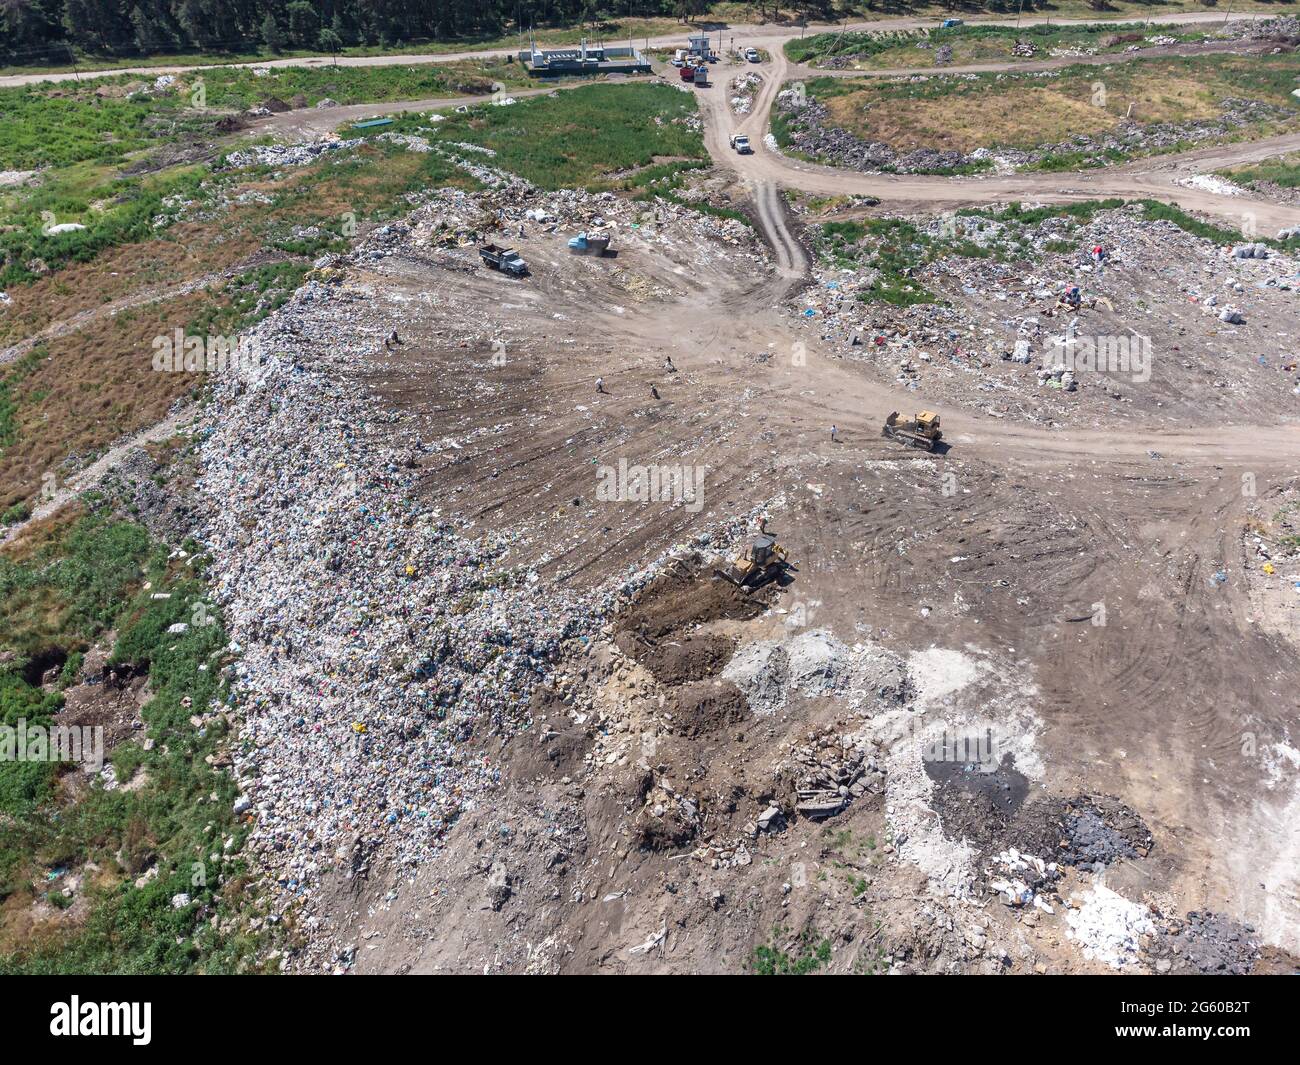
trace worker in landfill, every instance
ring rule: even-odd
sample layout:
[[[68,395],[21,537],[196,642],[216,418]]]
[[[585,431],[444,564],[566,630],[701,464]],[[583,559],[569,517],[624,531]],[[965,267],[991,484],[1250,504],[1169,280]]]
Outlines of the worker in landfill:
[[[1102,245],[1095,245],[1092,250],[1092,256],[1094,263],[1099,266],[1104,265],[1107,258],[1107,254]]]
[[[597,393],[604,394],[603,377],[596,377],[595,390]]]
[[[835,443],[839,442],[837,435],[838,430],[836,425],[832,424],[830,430],[831,442]]]
[[[656,387],[651,383],[650,389],[652,397],[656,400],[660,400],[660,395],[658,392]]]
[[[672,362],[671,357],[667,356],[666,358],[665,367],[667,373],[672,374],[677,372],[676,368]]]

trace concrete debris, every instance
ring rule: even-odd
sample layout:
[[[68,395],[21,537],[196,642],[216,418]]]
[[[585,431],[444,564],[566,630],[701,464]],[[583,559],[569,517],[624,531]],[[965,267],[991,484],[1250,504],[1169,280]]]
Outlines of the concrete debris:
[[[1147,907],[1130,901],[1098,882],[1084,897],[1082,902],[1070,909],[1067,915],[1068,936],[1079,944],[1086,957],[1103,963],[1114,969],[1132,968],[1138,960],[1142,937],[1155,931]]]

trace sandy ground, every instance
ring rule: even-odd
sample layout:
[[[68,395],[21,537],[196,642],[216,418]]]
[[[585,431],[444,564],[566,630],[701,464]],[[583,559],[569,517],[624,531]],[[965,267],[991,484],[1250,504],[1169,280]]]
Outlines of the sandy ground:
[[[797,243],[768,264],[758,249],[667,246],[624,233],[616,260],[568,257],[558,235],[534,233],[518,243],[534,274],[522,284],[477,269],[469,251],[392,257],[351,271],[346,287],[376,321],[402,322],[402,348],[358,369],[359,378],[425,442],[424,488],[448,516],[515,535],[517,556],[563,587],[600,588],[708,527],[764,506],[797,567],[786,587],[768,589],[754,618],[719,613],[708,573],[678,580],[689,609],[654,613],[649,638],[662,650],[722,642],[721,660],[763,641],[813,629],[899,657],[932,720],[992,719],[1006,732],[1029,781],[1018,803],[1060,802],[1077,795],[1114,795],[1142,816],[1155,842],[1148,857],[1107,870],[1107,885],[1171,913],[1208,908],[1254,924],[1269,943],[1300,947],[1289,778],[1242,748],[1247,733],[1264,745],[1289,743],[1294,716],[1288,694],[1300,680],[1294,624],[1259,625],[1243,570],[1241,531],[1254,502],[1240,491],[1245,472],[1272,491],[1292,483],[1300,454],[1300,425],[1044,431],[942,407],[952,450],[920,457],[878,437],[883,413],[929,403],[828,354],[796,330],[788,303],[805,255]],[[978,890],[988,853],[1027,842],[1010,826],[969,847],[966,871],[933,869],[962,851],[960,817],[942,815],[954,836],[900,843],[906,766],[824,826],[802,818],[777,834],[743,831],[789,784],[781,759],[811,736],[865,729],[869,717],[836,699],[794,698],[774,716],[734,708],[714,661],[666,679],[639,660],[641,645],[613,636],[568,668],[590,711],[577,716],[558,691],[533,730],[508,743],[483,736],[484,754],[500,759],[506,783],[499,798],[457,826],[445,855],[408,882],[381,867],[338,885],[332,934],[357,947],[357,971],[737,971],[767,939],[810,929],[834,943],[832,968],[845,971],[1104,971],[1070,942],[1065,914],[1015,912]],[[596,502],[593,468],[622,459],[707,467],[702,507]],[[683,795],[704,812],[704,828],[647,842],[644,810]],[[1060,891],[1066,897],[1092,888],[1093,875],[1071,870]],[[680,681],[715,686],[707,706]],[[713,722],[702,732],[681,725],[695,714]],[[638,738],[658,727],[649,755]]]

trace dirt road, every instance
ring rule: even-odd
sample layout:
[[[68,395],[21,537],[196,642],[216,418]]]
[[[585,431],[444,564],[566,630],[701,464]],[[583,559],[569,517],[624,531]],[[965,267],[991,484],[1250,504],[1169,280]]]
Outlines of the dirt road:
[[[735,116],[730,109],[727,83],[739,68],[716,67],[714,83],[696,91],[711,134],[705,140],[715,161],[736,171],[751,188],[771,184],[823,195],[857,194],[946,208],[1029,199],[1046,202],[1068,202],[1109,197],[1152,198],[1216,216],[1235,229],[1248,220],[1264,233],[1300,223],[1300,208],[1273,203],[1256,197],[1222,195],[1178,184],[1179,180],[1195,174],[1268,158],[1300,149],[1300,134],[1200,149],[1179,155],[1157,156],[1115,167],[1069,173],[1030,173],[985,177],[950,177],[911,175],[864,174],[793,159],[773,150],[765,140],[776,95],[790,78],[792,67],[780,49],[773,49],[769,61],[755,67],[765,78],[747,116]],[[732,132],[748,134],[754,154],[741,156],[728,149],[728,137]]]
[[[208,64],[187,66],[161,65],[126,67],[80,74],[72,72],[6,75],[0,78],[0,88],[115,75],[155,76],[228,66],[270,68],[295,67],[420,65],[444,63],[516,54],[518,48],[457,51],[427,54],[396,54],[351,57],[300,57],[231,64]],[[772,50],[799,34],[789,28],[741,24],[725,29],[726,36],[742,44]],[[844,24],[810,24],[805,32],[848,31],[863,29],[895,31],[937,26],[942,20],[935,18],[899,18]],[[1032,16],[1021,19],[988,19],[968,20],[973,25],[1039,25],[1084,22],[1091,24],[1134,21],[1132,17],[1113,18],[1059,19]],[[1153,25],[1222,22],[1223,16],[1213,13],[1159,14],[1140,20]],[[681,33],[649,39],[649,48],[680,47],[686,28]]]

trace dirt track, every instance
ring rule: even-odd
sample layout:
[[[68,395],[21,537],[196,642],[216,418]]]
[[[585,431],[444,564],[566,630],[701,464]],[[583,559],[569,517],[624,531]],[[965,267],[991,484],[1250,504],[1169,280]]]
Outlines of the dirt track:
[[[698,93],[708,119],[707,145],[716,162],[733,168],[750,185],[773,184],[825,195],[860,194],[942,209],[996,202],[1030,199],[1046,202],[1066,202],[1108,197],[1152,198],[1210,214],[1239,226],[1249,211],[1262,232],[1300,224],[1300,208],[1276,204],[1259,198],[1224,196],[1176,184],[1180,178],[1264,159],[1300,149],[1300,134],[1202,149],[1178,155],[1158,156],[1111,168],[1070,173],[1027,173],[1005,176],[959,178],[862,174],[792,159],[771,150],[764,141],[776,95],[791,76],[792,68],[779,48],[771,51],[771,60],[756,67],[765,78],[748,115],[738,118],[730,112],[727,87],[733,68],[718,67],[714,84]],[[728,136],[735,131],[749,135],[754,154],[740,156],[728,149]]]
[[[433,64],[514,54],[518,49],[486,49],[427,54],[403,54],[368,56],[287,58],[247,63],[182,66],[162,65],[128,67],[85,73],[86,77],[125,74],[147,76],[215,68],[219,66],[268,67],[380,66]],[[797,34],[791,28],[738,24],[727,29],[727,33],[741,44],[772,49]],[[857,23],[810,25],[806,29],[813,32],[868,29],[884,31],[908,30],[938,25],[941,20],[936,18],[899,18]],[[972,19],[969,24],[1008,25],[1039,25],[1078,22],[1096,23],[1134,21],[1131,16],[1117,19],[1091,18],[1072,20],[1033,16],[1020,19]],[[1223,22],[1222,16],[1211,11],[1180,14],[1159,14],[1140,20],[1153,25]],[[0,78],[0,87],[15,86],[71,80],[82,75],[70,72],[6,75]],[[681,43],[681,34],[649,39],[650,48],[674,47]]]

